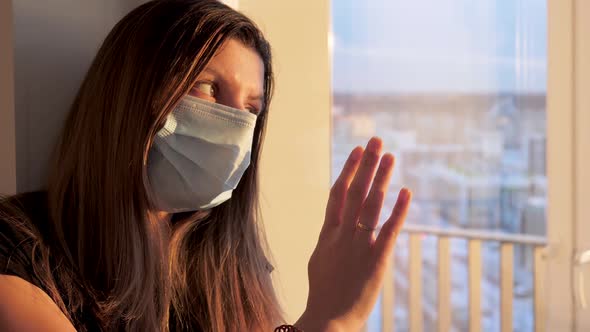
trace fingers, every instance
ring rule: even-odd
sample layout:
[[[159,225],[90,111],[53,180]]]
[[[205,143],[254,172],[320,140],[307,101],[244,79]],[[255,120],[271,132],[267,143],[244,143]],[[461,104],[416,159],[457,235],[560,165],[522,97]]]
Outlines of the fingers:
[[[353,149],[344,165],[340,174],[331,189],[327,205],[324,226],[322,230],[322,233],[327,226],[335,226],[339,225],[342,219],[343,206],[346,198],[346,194],[351,183],[358,168],[364,151],[362,147],[359,146]]]
[[[357,172],[351,184],[346,196],[343,215],[343,220],[349,223],[349,225],[343,225],[349,228],[350,231],[354,231],[358,220],[361,208],[365,200],[377,167],[379,160],[382,147],[382,141],[378,138],[372,138],[368,143]]]
[[[360,213],[359,222],[371,229],[376,228],[379,220],[380,213],[388,187],[390,179],[393,173],[394,157],[388,153],[382,157],[370,191]],[[374,232],[364,231],[357,231],[355,234],[355,238],[368,239],[372,239],[374,235]]]
[[[375,246],[378,254],[382,257],[388,257],[391,253],[399,233],[405,221],[410,204],[412,195],[411,191],[405,188],[404,188],[399,192],[398,198],[391,215],[387,221],[384,224],[375,242]]]

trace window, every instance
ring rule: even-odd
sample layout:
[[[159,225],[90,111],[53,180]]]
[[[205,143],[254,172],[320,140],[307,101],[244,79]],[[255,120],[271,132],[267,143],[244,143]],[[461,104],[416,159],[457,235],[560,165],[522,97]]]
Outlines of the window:
[[[464,229],[505,234],[524,234],[542,237],[546,236],[546,141],[547,5],[545,0],[418,0],[412,1],[392,0],[332,1],[332,33],[330,39],[333,57],[332,74],[333,93],[332,180],[336,178],[349,151],[375,135],[383,138],[385,149],[396,155],[396,170],[384,211],[393,206],[395,195],[401,186],[410,187],[414,193],[414,201],[408,223],[420,227],[424,226],[450,230]],[[514,252],[513,328],[518,331],[533,331],[532,248],[524,245],[515,245]],[[484,242],[482,249],[482,326],[485,331],[498,331],[500,326],[499,287],[499,242]],[[468,331],[467,241],[455,237],[451,241],[451,282],[452,328],[458,331]],[[422,240],[422,314],[425,331],[436,330],[437,284],[429,277],[437,273],[436,237],[425,231]],[[415,280],[408,280],[408,237],[401,236],[396,251],[396,267],[393,280],[396,290],[394,313],[397,331],[408,330],[408,284]],[[377,308],[368,325],[369,331],[379,331],[381,308]]]

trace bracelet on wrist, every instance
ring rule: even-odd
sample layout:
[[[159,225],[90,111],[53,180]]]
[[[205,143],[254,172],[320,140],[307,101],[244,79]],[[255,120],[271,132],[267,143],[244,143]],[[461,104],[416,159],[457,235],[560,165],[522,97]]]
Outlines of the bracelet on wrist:
[[[304,332],[304,331],[292,325],[282,325],[275,328],[274,332]]]

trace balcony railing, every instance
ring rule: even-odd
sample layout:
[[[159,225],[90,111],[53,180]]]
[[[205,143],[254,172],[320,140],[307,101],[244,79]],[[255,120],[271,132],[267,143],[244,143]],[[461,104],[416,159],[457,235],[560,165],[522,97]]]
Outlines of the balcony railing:
[[[422,238],[426,235],[436,237],[438,243],[437,248],[437,283],[436,328],[438,332],[451,331],[452,326],[451,299],[451,239],[462,239],[467,241],[468,245],[467,261],[469,294],[468,299],[468,331],[473,332],[483,331],[481,306],[482,300],[481,286],[482,282],[482,242],[499,242],[499,266],[495,267],[499,269],[500,315],[500,331],[505,332],[513,331],[513,312],[514,248],[517,244],[531,247],[533,254],[533,298],[534,332],[544,331],[545,306],[543,293],[543,283],[544,269],[542,255],[546,242],[545,237],[526,235],[509,234],[500,232],[458,229],[451,229],[411,224],[405,226],[402,231],[409,236],[408,278],[408,327],[410,332],[424,332],[422,293]],[[391,282],[384,282],[381,301],[381,332],[392,332],[396,330],[394,317],[395,299],[394,272],[396,268],[394,260],[392,267],[385,279]]]

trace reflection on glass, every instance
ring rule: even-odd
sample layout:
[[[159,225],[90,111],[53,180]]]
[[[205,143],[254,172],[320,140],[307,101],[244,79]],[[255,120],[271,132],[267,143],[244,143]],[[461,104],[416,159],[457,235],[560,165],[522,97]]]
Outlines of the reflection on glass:
[[[546,232],[546,123],[545,108],[546,74],[546,2],[542,0],[338,0],[332,2],[333,31],[329,39],[333,55],[333,111],[332,178],[337,176],[350,150],[376,135],[384,139],[385,149],[396,155],[396,169],[386,207],[392,208],[397,190],[405,185],[415,192],[409,223],[545,236]],[[532,332],[532,253],[530,248],[516,246],[514,261],[514,330]],[[482,314],[484,331],[499,331],[498,243],[486,243],[483,247]],[[467,331],[467,241],[451,240],[453,328],[458,331]],[[397,247],[395,280],[396,294],[395,322],[397,331],[407,330],[407,239],[402,236]],[[424,329],[430,331],[436,328],[436,279],[424,279],[423,283]],[[436,237],[426,236],[423,240],[423,276],[436,275]],[[379,331],[379,311],[378,307],[368,327],[372,331]]]

